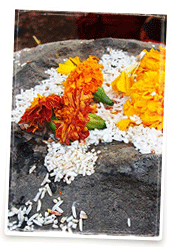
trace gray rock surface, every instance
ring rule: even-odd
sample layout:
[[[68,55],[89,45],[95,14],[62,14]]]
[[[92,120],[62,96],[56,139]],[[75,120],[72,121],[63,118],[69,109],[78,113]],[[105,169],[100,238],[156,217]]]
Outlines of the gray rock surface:
[[[102,151],[97,162],[96,161],[95,173],[90,176],[86,176],[78,175],[72,183],[68,185],[63,182],[55,183],[52,181],[50,186],[53,193],[53,198],[48,195],[46,195],[42,203],[41,213],[44,213],[46,209],[53,205],[52,199],[60,196],[59,193],[61,190],[63,202],[62,207],[64,211],[64,215],[70,215],[72,203],[76,200],[77,212],[84,210],[88,215],[88,219],[84,221],[84,225],[82,234],[106,234],[118,236],[132,235],[137,236],[159,236],[160,210],[161,180],[161,167],[162,159],[161,155],[149,154],[141,154],[130,144],[125,144],[117,141],[107,144],[100,144],[94,148]],[[13,96],[20,92],[20,88],[26,89],[33,87],[48,76],[44,71],[51,67],[55,67],[66,58],[78,55],[83,60],[87,58],[90,54],[100,57],[105,53],[108,46],[114,49],[121,49],[130,53],[130,54],[137,55],[145,48],[149,50],[152,46],[152,43],[147,43],[131,40],[121,40],[109,39],[91,40],[72,40],[41,45],[35,48],[23,50],[15,53],[14,68],[13,91]],[[47,152],[46,146],[42,140],[47,136],[28,133],[20,129],[17,125],[12,123],[11,150],[10,174],[9,195],[9,209],[13,205],[17,207],[24,204],[28,200],[34,198],[47,171],[43,165],[45,156]],[[36,163],[36,171],[29,175],[29,168]],[[46,226],[38,230],[52,229],[51,226]],[[127,223],[127,218],[132,219],[130,228]],[[74,232],[79,234],[79,229]]]

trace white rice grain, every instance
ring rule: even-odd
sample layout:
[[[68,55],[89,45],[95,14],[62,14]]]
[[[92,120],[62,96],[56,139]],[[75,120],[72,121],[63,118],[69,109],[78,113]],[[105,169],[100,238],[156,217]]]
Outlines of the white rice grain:
[[[40,199],[39,198],[37,208],[37,212],[41,210],[41,206],[42,204]]]
[[[67,230],[67,226],[63,224],[60,224],[60,227],[62,231],[66,231]]]
[[[17,210],[17,208],[13,206],[11,210],[14,214],[18,214],[19,210],[18,208]]]
[[[58,206],[56,210],[60,213],[63,214],[64,211],[59,207]]]
[[[57,226],[58,222],[58,219],[56,219],[55,221],[54,219],[54,224],[56,224]]]
[[[49,173],[47,173],[42,183],[41,182],[41,186],[46,185],[44,184],[49,183],[52,182],[48,179],[49,177]]]
[[[18,226],[19,225],[14,225],[9,229],[12,230],[16,230]]]
[[[40,198],[42,200],[45,196],[46,190],[47,192],[46,188],[43,188],[42,191]]]
[[[127,223],[128,227],[131,227],[131,219],[129,218],[127,218]]]
[[[82,233],[83,229],[83,225],[82,218],[80,218],[79,221],[79,229]]]
[[[73,216],[71,216],[67,218],[66,220],[67,224],[69,222],[73,219]]]
[[[74,218],[78,218],[77,217],[75,205],[75,201],[72,205],[72,213]]]
[[[45,187],[49,195],[52,196],[52,192],[48,183],[45,185]]]
[[[68,216],[63,216],[60,221],[62,224],[66,221],[67,217]]]
[[[80,221],[78,219],[74,219],[73,217],[72,222],[77,223]]]
[[[56,229],[58,228],[58,225],[54,224],[51,226]]]
[[[8,217],[12,217],[17,214],[13,213],[15,212],[10,211],[8,213]]]
[[[64,201],[58,201],[52,208],[53,211],[57,210],[58,212],[60,209],[59,205],[60,206],[63,202]],[[58,209],[59,209],[59,210],[58,211]],[[60,211],[60,213],[61,213],[61,212]]]
[[[52,224],[54,221],[54,219],[50,219],[46,221],[45,220],[44,225]]]
[[[33,219],[33,221],[36,225],[41,226],[43,225],[39,220]]]
[[[38,193],[36,195],[33,200],[35,202],[37,202],[42,192],[42,188],[40,188]]]
[[[59,201],[57,199],[53,199],[53,201],[55,204]]]
[[[76,223],[72,223],[72,228],[75,229],[77,228],[77,224]]]
[[[30,174],[36,169],[36,165],[33,165],[29,170],[29,174]]]

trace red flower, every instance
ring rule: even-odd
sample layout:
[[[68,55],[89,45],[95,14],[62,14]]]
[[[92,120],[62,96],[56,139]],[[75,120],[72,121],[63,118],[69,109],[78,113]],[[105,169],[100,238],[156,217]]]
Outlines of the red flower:
[[[24,114],[21,118],[19,122],[19,124],[20,124],[24,123],[28,125],[27,127],[27,131],[32,132],[34,133],[39,127],[39,126],[44,124],[46,122],[50,122],[53,112],[53,110],[58,109],[61,107],[60,102],[60,96],[54,94],[46,97],[38,94],[38,97],[33,100],[30,107],[26,109]]]
[[[89,134],[89,132],[86,126],[86,124],[89,120],[89,116],[88,115],[91,110],[92,110],[89,104],[89,103],[93,102],[92,101],[93,96],[91,94],[85,95],[82,90],[76,90],[72,93],[73,92],[68,92],[67,94],[62,97],[62,102],[61,102],[63,106],[61,109],[57,109],[55,110],[55,114],[58,119],[53,121],[56,127],[56,137],[60,139],[60,142],[69,145],[70,141],[80,140],[84,140]]]

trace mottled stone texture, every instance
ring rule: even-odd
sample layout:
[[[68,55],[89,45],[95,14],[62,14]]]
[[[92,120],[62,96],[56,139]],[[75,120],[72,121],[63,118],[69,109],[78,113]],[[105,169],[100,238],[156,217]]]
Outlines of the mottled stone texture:
[[[76,201],[77,212],[84,210],[88,215],[88,219],[84,221],[84,229],[82,234],[107,234],[112,235],[159,236],[160,210],[161,180],[161,167],[162,159],[161,155],[149,154],[141,154],[135,149],[133,145],[114,141],[108,144],[100,144],[94,148],[102,151],[96,163],[95,173],[90,176],[78,175],[69,186],[63,182],[55,183],[52,181],[50,186],[53,192],[53,198],[48,195],[43,199],[41,213],[44,213],[46,209],[53,206],[52,199],[59,196],[60,190],[62,194],[61,197],[64,201],[61,207],[64,211],[64,215],[70,216],[72,203]],[[137,55],[145,48],[149,50],[153,44],[130,40],[109,39],[89,40],[74,40],[52,43],[21,51],[15,54],[14,68],[13,94],[19,93],[21,88],[25,89],[33,87],[48,76],[44,71],[52,67],[57,67],[59,62],[63,62],[63,58],[73,57],[78,55],[82,61],[92,54],[100,57],[105,53],[108,46],[114,49],[120,49],[129,52],[130,54]],[[16,124],[12,124],[11,149],[10,179],[9,192],[9,208],[13,205],[18,207],[23,204],[28,200],[34,198],[47,172],[44,166],[44,158],[47,152],[46,145],[41,141],[47,136],[28,133],[20,129]],[[36,163],[36,171],[31,174],[28,172],[30,167]],[[18,66],[15,62],[18,58],[20,64],[31,61],[22,67]],[[131,218],[131,226],[128,228],[127,218]],[[50,225],[41,229],[52,229]]]

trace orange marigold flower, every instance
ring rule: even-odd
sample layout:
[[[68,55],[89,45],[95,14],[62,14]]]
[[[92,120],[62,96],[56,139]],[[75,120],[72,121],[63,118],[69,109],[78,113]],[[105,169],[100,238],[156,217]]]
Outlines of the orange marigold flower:
[[[90,111],[91,113],[95,113],[98,112],[97,109],[97,104],[94,104],[90,106]]]
[[[50,104],[53,110],[58,109],[62,108],[61,107],[61,97],[59,95],[53,94],[51,95],[50,95],[46,97],[46,101]]]
[[[89,103],[93,102],[92,101],[92,95],[85,95],[83,91],[81,90],[77,90],[73,92],[73,93],[69,92],[65,95],[62,98],[62,105],[63,105],[62,109],[58,110],[55,111],[55,114],[58,119],[53,121],[56,127],[56,137],[61,140],[59,141],[68,145],[69,145],[70,141],[80,140],[84,140],[89,134],[89,132],[86,126],[86,124],[89,120],[89,119],[88,115],[91,110]]]
[[[65,95],[67,92],[71,92],[75,89],[83,90],[85,94],[93,93],[97,91],[98,87],[102,85],[103,83],[103,74],[101,70],[103,67],[104,66],[98,63],[99,59],[97,57],[93,56],[89,56],[89,58],[83,62],[78,65],[74,70],[72,70],[65,82],[63,84],[65,87]]]
[[[25,111],[19,122],[19,124],[20,124],[24,123],[28,125],[27,130],[27,131],[32,132],[34,133],[39,127],[39,126],[44,124],[46,122],[50,122],[52,117],[53,111],[55,108],[60,108],[60,96],[56,95],[52,95],[45,97],[47,96],[42,96],[38,94],[38,97],[34,99],[31,103],[31,106],[25,110]]]

